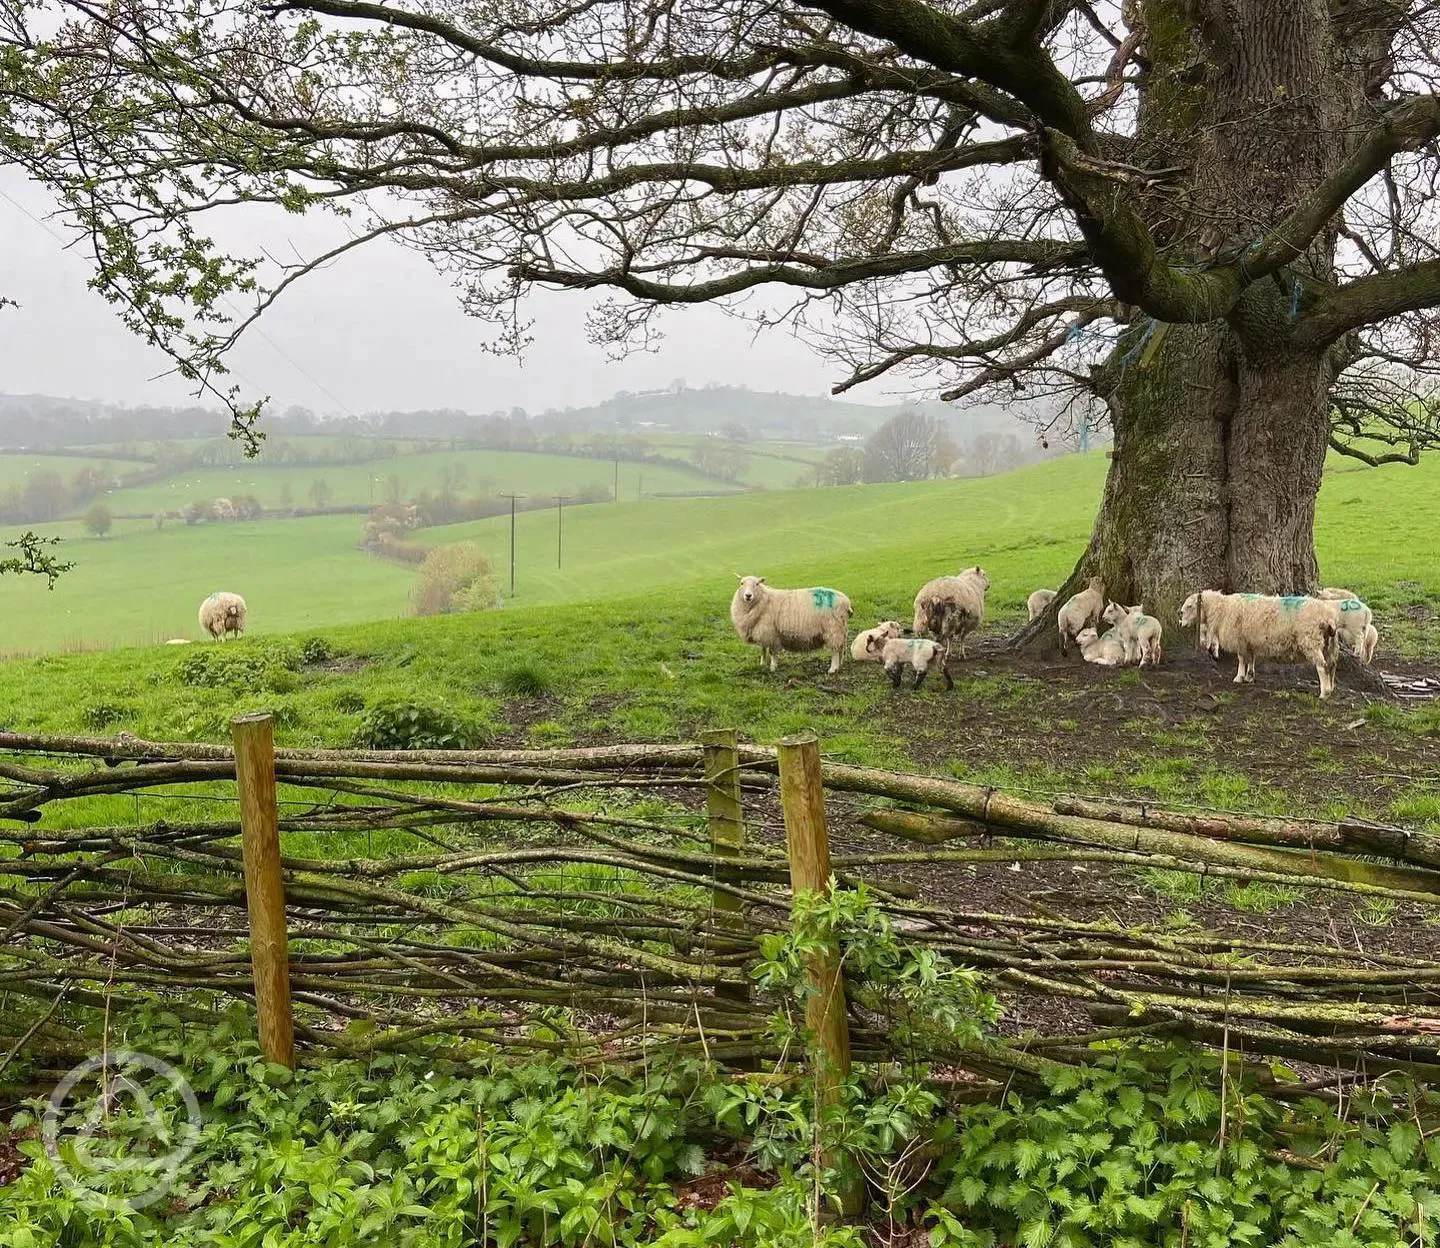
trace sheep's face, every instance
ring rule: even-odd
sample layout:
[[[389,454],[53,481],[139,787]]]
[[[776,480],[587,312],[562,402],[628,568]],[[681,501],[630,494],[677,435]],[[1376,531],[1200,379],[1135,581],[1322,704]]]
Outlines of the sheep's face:
[[[1076,636],[1075,639],[1078,644],[1083,647],[1095,642],[1098,636],[1096,630],[1092,627],[1081,630]]]
[[[891,634],[885,633],[872,633],[867,637],[866,644],[866,652],[872,654],[876,654],[882,651],[887,640],[890,638]]]
[[[748,606],[754,605],[763,595],[764,577],[745,576],[740,578],[739,593],[742,601]]]
[[[1179,622],[1182,627],[1188,627],[1196,622],[1199,612],[1200,593],[1195,593],[1187,597],[1182,604],[1179,614]]]
[[[1104,591],[1104,583],[1102,578],[1098,577],[1091,577],[1088,582],[1088,589],[1092,592],[1099,594],[1103,597]]]
[[[1117,624],[1127,613],[1127,609],[1120,604],[1115,602],[1111,602],[1107,604],[1103,613],[1103,620],[1108,623],[1113,624]]]
[[[983,590],[989,590],[991,583],[988,574],[978,565],[965,570],[964,575],[974,581],[979,583]]]

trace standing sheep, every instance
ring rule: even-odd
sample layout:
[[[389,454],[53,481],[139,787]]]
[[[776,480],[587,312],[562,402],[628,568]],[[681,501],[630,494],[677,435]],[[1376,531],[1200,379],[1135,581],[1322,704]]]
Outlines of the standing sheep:
[[[1182,605],[1178,620],[1183,628],[1201,622],[1212,645],[1237,655],[1239,667],[1233,683],[1253,683],[1256,658],[1290,661],[1307,660],[1316,667],[1322,700],[1333,694],[1339,653],[1339,612],[1335,603],[1300,596],[1270,597],[1253,594],[1226,594],[1208,589],[1190,595]]]
[[[904,630],[898,621],[884,621],[872,628],[858,633],[851,645],[851,659],[858,662],[873,661],[880,661],[880,647],[870,648],[870,642],[872,638],[878,639],[881,644],[887,639],[899,637]]]
[[[915,596],[913,631],[916,635],[930,635],[944,647],[946,663],[951,643],[958,643],[962,660],[966,657],[965,638],[979,628],[984,618],[985,596],[991,583],[988,575],[977,565],[956,575],[936,578],[926,583]]]
[[[1028,619],[1032,622],[1039,617],[1054,599],[1057,593],[1054,589],[1041,589],[1034,590],[1027,600]]]
[[[1071,597],[1061,608],[1057,618],[1061,655],[1067,654],[1069,641],[1078,639],[1078,634],[1084,629],[1097,627],[1101,621],[1105,605],[1105,595],[1103,578],[1091,576],[1086,589]]]
[[[1366,665],[1372,661],[1379,638],[1378,631],[1373,624],[1373,612],[1362,600],[1347,591],[1333,588],[1326,588],[1319,591],[1318,598],[1332,603],[1339,610],[1339,631],[1342,642]]]
[[[943,646],[932,639],[891,637],[887,638],[872,638],[869,643],[873,656],[879,658],[894,688],[900,688],[903,667],[908,665],[915,673],[911,689],[918,689],[929,672],[938,669],[948,691],[954,688],[954,682],[945,667]]]
[[[247,609],[245,601],[240,595],[229,592],[217,592],[206,598],[200,606],[198,619],[202,628],[217,640],[223,640],[232,634],[238,635],[243,633],[247,620]]]
[[[849,621],[852,611],[850,600],[842,592],[822,587],[786,590],[770,588],[763,577],[737,575],[739,585],[732,599],[730,611],[732,621],[741,640],[760,648],[762,662],[773,672],[778,668],[776,651],[831,650],[830,674],[838,672],[845,652]]]
[[[1114,631],[1125,647],[1125,659],[1127,663],[1138,662],[1141,667],[1158,664],[1161,660],[1161,645],[1162,627],[1159,620],[1145,614],[1143,604],[1128,606],[1112,602],[1104,610],[1104,621],[1115,625]]]

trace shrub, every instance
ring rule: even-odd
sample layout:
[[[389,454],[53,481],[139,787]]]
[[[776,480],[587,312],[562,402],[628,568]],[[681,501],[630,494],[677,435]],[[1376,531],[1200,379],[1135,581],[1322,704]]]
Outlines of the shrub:
[[[299,653],[292,648],[275,643],[195,649],[188,653],[175,667],[176,679],[182,684],[194,687],[216,688],[220,687],[265,688],[283,692],[291,691],[297,683],[292,674],[300,662]]]
[[[365,706],[364,696],[358,690],[346,689],[338,692],[333,699],[334,706],[339,710],[346,713],[356,713],[362,711]]]
[[[330,642],[325,638],[317,636],[308,638],[302,643],[300,653],[300,662],[306,665],[313,665],[328,661],[334,657],[335,651]]]
[[[97,502],[90,506],[85,513],[82,522],[87,532],[93,536],[102,538],[108,535],[113,525],[113,517],[111,511],[105,504]]]
[[[130,709],[114,703],[99,702],[91,705],[85,709],[83,717],[87,726],[94,730],[102,730],[130,715]]]
[[[443,706],[432,706],[406,701],[372,707],[363,714],[354,738],[356,747],[371,749],[474,749],[483,745],[488,735],[480,725]]]
[[[495,586],[491,561],[475,542],[462,542],[436,548],[428,553],[420,567],[414,597],[415,613],[424,617],[462,610],[488,609],[498,603],[498,591]]]

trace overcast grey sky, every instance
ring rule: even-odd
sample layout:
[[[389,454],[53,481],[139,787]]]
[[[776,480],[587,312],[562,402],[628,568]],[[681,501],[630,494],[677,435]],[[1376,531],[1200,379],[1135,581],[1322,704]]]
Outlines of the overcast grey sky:
[[[487,355],[478,346],[485,326],[464,316],[452,288],[421,256],[392,244],[377,241],[292,288],[246,338],[231,363],[247,394],[269,394],[279,409],[295,402],[322,413],[446,407],[482,412],[518,404],[535,413],[551,406],[584,405],[622,390],[664,385],[681,376],[692,386],[716,382],[798,393],[825,394],[839,371],[784,333],[773,331],[754,341],[747,325],[703,305],[668,318],[661,350],[616,363],[585,340],[585,294],[538,292],[529,303],[537,340],[523,366]],[[22,304],[0,312],[0,391],[138,403],[187,402],[187,386],[177,378],[156,379],[169,362],[130,335],[101,296],[86,287],[89,271],[82,254],[67,251],[42,223],[50,207],[43,193],[12,170],[0,170],[0,293]],[[309,256],[341,237],[334,222],[289,218],[257,235],[266,247],[288,252],[291,244]],[[848,398],[877,403],[895,400],[878,390]]]

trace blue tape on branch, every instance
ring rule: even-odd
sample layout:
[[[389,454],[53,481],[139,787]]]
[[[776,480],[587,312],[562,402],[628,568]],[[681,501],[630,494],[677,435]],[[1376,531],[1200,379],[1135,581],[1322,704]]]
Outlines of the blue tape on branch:
[[[1071,323],[1067,329],[1065,342],[1070,343],[1076,342],[1082,335],[1083,328],[1080,322],[1077,320]]]
[[[1145,331],[1137,342],[1121,359],[1122,375],[1131,361],[1138,357],[1143,348],[1155,331],[1158,323],[1152,316],[1148,321]]]
[[[1292,322],[1297,319],[1302,292],[1302,285],[1301,280],[1297,277],[1292,280],[1291,297],[1289,312],[1289,318]]]

